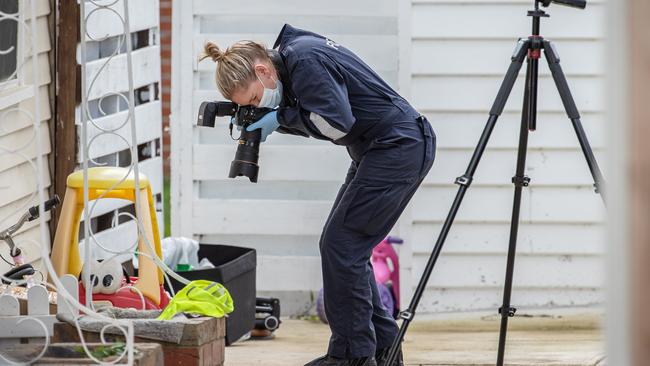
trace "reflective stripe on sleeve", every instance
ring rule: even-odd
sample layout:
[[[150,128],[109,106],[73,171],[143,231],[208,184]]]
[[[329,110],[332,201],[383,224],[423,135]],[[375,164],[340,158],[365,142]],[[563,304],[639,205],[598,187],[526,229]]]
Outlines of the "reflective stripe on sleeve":
[[[328,123],[324,118],[319,115],[315,113],[310,113],[310,119],[314,125],[318,130],[321,134],[333,140],[337,140],[346,136],[347,133],[341,131],[337,129]]]

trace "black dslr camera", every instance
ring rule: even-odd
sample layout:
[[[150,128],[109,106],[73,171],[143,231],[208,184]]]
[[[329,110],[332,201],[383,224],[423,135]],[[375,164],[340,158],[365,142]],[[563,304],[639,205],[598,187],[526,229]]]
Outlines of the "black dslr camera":
[[[241,133],[238,139],[238,146],[230,168],[229,177],[234,178],[240,176],[247,176],[251,182],[257,182],[259,167],[258,163],[259,153],[259,145],[261,141],[261,130],[247,131],[246,128],[274,109],[267,108],[259,108],[252,106],[243,106],[230,102],[204,102],[200,105],[197,123],[198,126],[215,127],[215,117],[230,116],[234,117],[233,122],[229,127],[231,136],[233,124],[241,127]]]
[[[547,7],[552,3],[563,5],[580,9],[585,9],[586,7],[586,0],[536,0],[539,4],[540,2],[542,6]]]

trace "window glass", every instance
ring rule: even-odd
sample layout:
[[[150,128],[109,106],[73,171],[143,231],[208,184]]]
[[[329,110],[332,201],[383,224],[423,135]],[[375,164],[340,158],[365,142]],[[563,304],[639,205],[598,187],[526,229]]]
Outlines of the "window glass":
[[[0,82],[6,81],[15,78],[15,73],[17,65],[17,52],[18,24],[14,19],[6,17],[8,15],[12,15],[18,13],[18,0],[0,0]]]

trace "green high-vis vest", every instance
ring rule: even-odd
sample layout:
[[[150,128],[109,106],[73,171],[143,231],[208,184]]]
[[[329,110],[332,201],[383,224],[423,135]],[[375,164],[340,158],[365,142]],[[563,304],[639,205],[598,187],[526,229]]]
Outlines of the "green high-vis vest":
[[[222,317],[234,310],[233,300],[225,287],[219,283],[205,280],[195,280],[188,284],[171,299],[169,303],[157,319],[160,320],[169,320],[175,315],[180,312],[210,316],[218,318]]]

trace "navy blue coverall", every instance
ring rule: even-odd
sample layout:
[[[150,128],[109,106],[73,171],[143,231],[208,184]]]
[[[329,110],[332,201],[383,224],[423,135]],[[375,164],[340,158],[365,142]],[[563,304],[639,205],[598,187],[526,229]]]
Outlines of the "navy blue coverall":
[[[318,34],[296,28],[285,24],[274,46],[280,55],[273,60],[284,86],[284,96],[278,112],[279,132],[313,137],[345,146],[352,160],[347,176],[338,193],[321,235],[320,244],[326,313],[332,333],[327,354],[339,358],[357,358],[374,356],[376,351],[390,346],[397,333],[397,323],[381,304],[370,261],[372,250],[390,231],[433,164],[435,149],[435,135],[428,121],[413,108],[356,55],[343,46]]]

